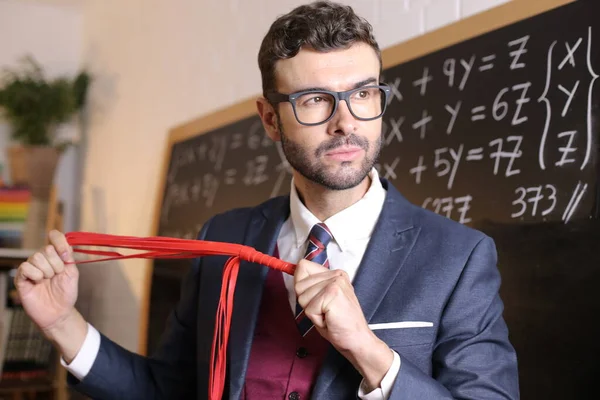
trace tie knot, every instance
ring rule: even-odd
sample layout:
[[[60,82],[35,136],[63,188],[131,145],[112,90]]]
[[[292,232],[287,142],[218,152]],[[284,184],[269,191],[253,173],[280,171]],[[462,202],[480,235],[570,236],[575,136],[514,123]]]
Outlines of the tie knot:
[[[328,227],[323,223],[318,223],[313,226],[311,230],[309,235],[309,239],[313,241],[316,246],[320,248],[325,249],[328,244],[332,239],[332,235]]]

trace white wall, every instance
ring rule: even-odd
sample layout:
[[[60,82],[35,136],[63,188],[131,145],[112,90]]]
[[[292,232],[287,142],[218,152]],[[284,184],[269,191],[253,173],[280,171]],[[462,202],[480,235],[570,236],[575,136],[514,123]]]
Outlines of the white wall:
[[[83,34],[83,58],[95,77],[90,98],[91,102],[83,193],[82,230],[142,236],[150,234],[163,153],[168,130],[174,126],[259,93],[261,84],[256,58],[261,39],[274,19],[304,1],[292,0],[175,0],[170,1],[144,0],[38,0],[51,5],[68,3],[80,6],[84,15]],[[118,265],[87,267],[82,271],[84,291],[89,298],[83,310],[97,327],[114,340],[132,350],[137,350],[139,313],[145,262],[132,260]],[[345,0],[372,23],[381,47],[385,48],[509,0]],[[62,46],[78,48],[77,39],[69,34],[78,30],[77,16],[66,23]],[[72,50],[73,54],[57,56],[70,68],[78,64],[79,50]],[[0,8],[0,17],[9,10]],[[4,0],[4,5],[12,4],[17,2]]]
[[[32,55],[44,68],[49,77],[60,75],[72,76],[78,72],[82,61],[83,27],[83,16],[81,10],[72,7],[41,4],[29,1],[0,0],[0,68],[9,67],[17,67],[19,59],[26,54]],[[63,156],[57,170],[55,180],[61,200],[65,203],[65,229],[72,230],[78,225],[79,194],[79,185],[77,171],[80,167],[78,149],[70,148]],[[9,125],[0,119],[0,161],[5,167],[2,174],[5,181],[10,181],[5,149],[11,141]]]

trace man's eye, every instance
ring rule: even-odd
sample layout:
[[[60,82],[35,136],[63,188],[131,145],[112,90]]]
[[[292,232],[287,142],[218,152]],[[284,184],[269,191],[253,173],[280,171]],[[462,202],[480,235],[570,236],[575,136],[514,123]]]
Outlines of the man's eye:
[[[310,92],[312,93],[307,93],[300,96],[297,101],[297,105],[304,107],[317,107],[317,106],[321,107],[330,106],[334,101],[333,97],[325,93],[317,92]]]
[[[323,96],[315,96],[308,98],[302,102],[302,105],[307,105],[307,106],[324,104],[327,100],[328,99]]]

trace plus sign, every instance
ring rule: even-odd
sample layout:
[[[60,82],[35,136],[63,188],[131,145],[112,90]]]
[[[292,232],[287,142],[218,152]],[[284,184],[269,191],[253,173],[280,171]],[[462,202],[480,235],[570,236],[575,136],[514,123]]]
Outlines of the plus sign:
[[[433,78],[429,73],[429,68],[425,66],[423,73],[423,77],[413,82],[413,86],[418,87],[416,86],[421,86],[420,93],[422,97],[426,94],[427,84],[433,80]]]

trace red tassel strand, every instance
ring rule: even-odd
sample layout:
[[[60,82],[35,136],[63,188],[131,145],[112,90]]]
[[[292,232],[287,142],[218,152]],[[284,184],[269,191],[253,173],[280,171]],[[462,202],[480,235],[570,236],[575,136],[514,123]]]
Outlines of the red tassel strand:
[[[193,258],[211,255],[226,255],[230,256],[224,268],[220,298],[216,313],[216,323],[211,354],[211,364],[209,380],[209,400],[220,400],[223,394],[226,370],[226,355],[233,308],[234,294],[241,260],[259,264],[293,275],[295,270],[295,265],[257,251],[251,247],[243,245],[220,242],[181,239],[155,236],[142,238],[138,237],[103,234],[87,232],[71,232],[66,234],[67,240],[76,253],[101,256],[101,258],[76,261],[77,264],[123,259],[137,258],[154,259],[172,259]],[[115,248],[125,248],[142,252],[126,255],[113,251],[81,249],[75,246],[101,246]]]

